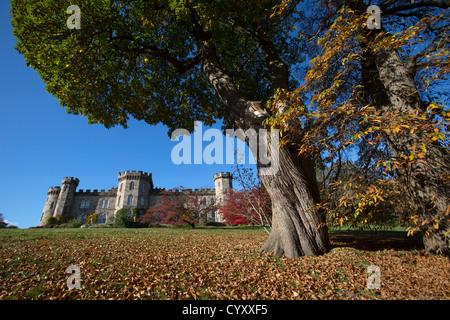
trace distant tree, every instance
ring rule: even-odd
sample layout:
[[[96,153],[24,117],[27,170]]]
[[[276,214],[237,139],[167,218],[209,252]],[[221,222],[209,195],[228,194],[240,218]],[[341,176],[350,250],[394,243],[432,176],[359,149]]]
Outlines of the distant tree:
[[[252,168],[247,168],[237,165],[233,175],[234,179],[241,185],[243,189],[239,191],[231,191],[225,205],[219,209],[219,212],[223,214],[223,219],[227,222],[233,225],[251,224],[261,226],[269,235],[272,223],[272,209],[270,197],[258,177],[253,172]]]
[[[4,217],[3,218],[3,213],[0,213],[0,228],[6,228],[8,224],[6,223]]]
[[[270,233],[271,223],[271,214],[272,216],[270,198],[263,186],[247,191],[248,190],[232,191],[225,205],[219,209],[220,213],[222,214],[225,221],[233,225],[243,225],[248,224],[261,226],[268,233]]]
[[[207,215],[217,211],[216,206],[209,201],[204,200],[200,197],[191,193],[183,188],[179,187],[163,192],[155,205],[150,207],[142,217],[140,220],[141,223],[160,223],[176,225],[186,224],[193,228],[203,219],[206,219]]]

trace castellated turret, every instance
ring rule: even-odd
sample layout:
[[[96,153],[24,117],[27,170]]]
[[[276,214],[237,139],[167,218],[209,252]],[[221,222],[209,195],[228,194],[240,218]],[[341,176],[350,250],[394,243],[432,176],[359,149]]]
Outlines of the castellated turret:
[[[74,198],[76,190],[79,183],[79,179],[71,177],[66,177],[62,179],[62,184],[58,199],[53,216],[58,217],[56,216],[69,217],[71,214],[73,203]]]
[[[119,186],[118,184],[116,211],[117,211],[123,208],[148,208],[150,204],[150,194],[153,188],[152,174],[141,171],[126,171],[124,172],[119,172],[118,179]]]
[[[45,203],[43,211],[39,224],[39,226],[44,226],[47,219],[49,217],[53,216],[60,192],[61,188],[58,186],[54,186],[56,187],[49,187],[47,195],[47,199]]]
[[[220,207],[225,205],[230,193],[232,190],[232,175],[228,172],[221,172],[218,174],[214,174],[213,178],[215,186],[215,190],[216,206]],[[215,221],[219,222],[223,222],[223,217],[219,214],[219,210],[217,210],[216,215]]]
[[[214,180],[216,197],[218,206],[219,205],[224,205],[227,198],[229,194],[232,189],[232,175],[228,172],[223,173],[223,172],[218,173],[220,174],[214,174],[213,178]]]

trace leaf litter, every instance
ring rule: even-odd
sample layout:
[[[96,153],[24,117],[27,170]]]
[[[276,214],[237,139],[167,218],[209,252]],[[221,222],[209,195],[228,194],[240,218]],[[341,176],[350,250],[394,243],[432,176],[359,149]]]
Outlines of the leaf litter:
[[[343,246],[340,239],[331,237],[334,248],[328,253],[320,257],[278,258],[257,252],[268,235],[258,230],[220,229],[175,229],[152,228],[148,229],[57,229],[7,230],[0,232],[0,299],[221,299],[405,299],[450,299],[450,275],[449,260],[443,257],[427,255],[424,250],[366,250]],[[374,264],[380,268],[380,289],[367,289],[367,267]],[[81,288],[69,290],[66,283],[70,275],[66,271],[71,264],[80,267]]]

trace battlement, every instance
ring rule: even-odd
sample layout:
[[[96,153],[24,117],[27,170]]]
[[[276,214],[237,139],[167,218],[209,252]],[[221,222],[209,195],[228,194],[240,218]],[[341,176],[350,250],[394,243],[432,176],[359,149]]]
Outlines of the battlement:
[[[92,196],[113,196],[115,197],[117,193],[117,188],[112,188],[107,191],[104,190],[106,189],[101,189],[99,192],[98,189],[93,189],[91,192],[91,189],[87,189],[85,190],[81,189],[76,192],[75,195]]]
[[[185,193],[202,194],[214,194],[214,189],[202,188],[198,189],[198,188],[194,189],[185,189],[181,191]]]
[[[178,190],[180,189],[171,190],[167,190],[164,188],[154,188],[152,192],[154,194],[166,193],[181,194],[203,195],[215,195],[215,190],[213,189],[204,188],[196,189],[186,189]]]
[[[221,172],[218,174],[214,174],[213,179],[215,180],[219,178],[227,178],[232,179],[232,176],[230,172]]]
[[[119,180],[125,179],[128,180],[138,180],[142,179],[147,180],[151,180],[152,178],[152,174],[147,172],[139,171],[131,170],[133,171],[126,170],[128,171],[121,172],[120,171],[118,176]]]
[[[78,178],[70,177],[64,177],[62,181],[62,184],[75,184],[77,187],[80,181]]]
[[[60,193],[61,187],[57,186],[53,187],[50,187],[48,190],[48,195],[58,195]]]

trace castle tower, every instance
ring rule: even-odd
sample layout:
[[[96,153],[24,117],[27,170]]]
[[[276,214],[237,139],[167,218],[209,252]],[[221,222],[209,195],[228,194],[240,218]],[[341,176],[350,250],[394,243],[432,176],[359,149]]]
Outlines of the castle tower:
[[[218,173],[220,174],[214,174],[213,179],[214,179],[216,200],[216,205],[219,207],[225,205],[226,201],[227,200],[232,189],[232,175],[228,172],[223,173],[223,172]],[[221,222],[223,221],[222,217],[219,217],[216,212],[216,221]]]
[[[147,173],[142,171],[126,171],[124,172],[119,172],[118,181],[119,182],[116,201],[116,212],[121,209],[126,208],[130,209],[135,208],[148,208],[150,199],[150,191],[153,189],[152,174]]]
[[[53,216],[61,216],[66,217],[70,216],[72,210],[73,202],[76,190],[79,183],[79,179],[71,177],[64,177],[63,180],[58,199]]]
[[[44,226],[47,219],[49,217],[53,216],[61,189],[59,186],[55,186],[57,187],[50,187],[48,190],[48,194],[47,199],[45,203],[42,215],[39,223],[38,226]]]

